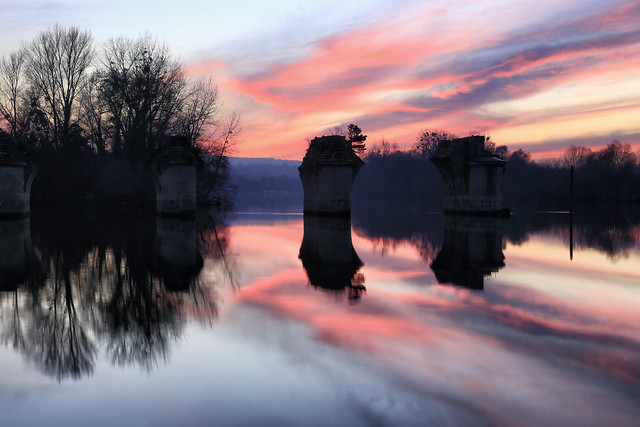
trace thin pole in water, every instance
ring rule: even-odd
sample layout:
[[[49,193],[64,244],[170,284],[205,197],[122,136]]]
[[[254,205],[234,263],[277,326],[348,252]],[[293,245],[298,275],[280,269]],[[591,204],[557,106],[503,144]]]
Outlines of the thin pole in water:
[[[574,178],[574,167],[572,164],[570,171],[570,208],[569,212],[570,232],[570,260],[574,259],[573,258],[573,211],[574,213],[573,204],[573,200]]]

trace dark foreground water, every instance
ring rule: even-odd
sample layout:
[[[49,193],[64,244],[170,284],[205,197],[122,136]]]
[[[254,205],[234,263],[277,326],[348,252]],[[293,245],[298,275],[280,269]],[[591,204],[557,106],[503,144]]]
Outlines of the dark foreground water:
[[[623,211],[580,212],[573,218],[562,212],[515,213],[509,220],[456,218],[386,203],[385,209],[373,206],[355,208],[352,221],[305,217],[294,211],[244,212],[185,221],[131,215],[114,217],[57,212],[35,213],[27,220],[0,220],[0,425],[129,426],[232,425],[403,425],[639,425],[640,419],[640,223],[637,216]]]

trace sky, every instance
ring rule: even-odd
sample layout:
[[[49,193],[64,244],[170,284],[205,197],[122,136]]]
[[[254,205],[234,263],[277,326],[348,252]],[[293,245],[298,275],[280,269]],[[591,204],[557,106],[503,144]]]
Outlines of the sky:
[[[443,129],[462,136],[472,133],[489,135],[494,142],[530,152],[534,158],[555,157],[571,145],[598,147],[616,139],[640,149],[640,0],[466,0],[356,0],[280,1],[240,0],[230,1],[1,0],[0,55],[5,55],[56,23],[89,29],[98,45],[112,37],[136,37],[147,32],[168,45],[192,78],[213,75],[221,90],[224,114],[240,113],[243,129],[234,155],[246,157],[270,157],[301,160],[307,147],[306,139],[328,133],[329,129],[354,123],[362,128],[369,146],[384,140],[410,149],[423,129]]]

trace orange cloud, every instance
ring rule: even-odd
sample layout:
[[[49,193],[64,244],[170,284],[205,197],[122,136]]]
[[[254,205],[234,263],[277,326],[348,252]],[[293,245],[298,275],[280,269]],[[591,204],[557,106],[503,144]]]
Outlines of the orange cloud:
[[[538,134],[545,128],[547,117],[539,110],[527,110],[525,102],[531,95],[551,93],[558,87],[576,85],[598,76],[609,74],[633,87],[638,84],[637,69],[639,64],[640,36],[635,19],[640,19],[640,10],[634,2],[623,2],[616,5],[566,17],[563,25],[523,23],[522,28],[503,34],[479,20],[460,22],[440,10],[411,11],[412,15],[399,14],[385,23],[357,26],[309,45],[306,56],[254,71],[250,74],[234,71],[233,63],[222,67],[215,61],[194,66],[192,72],[197,73],[212,69],[224,75],[223,91],[228,107],[242,110],[244,132],[238,155],[273,156],[300,160],[306,148],[305,138],[321,134],[326,129],[352,122],[359,123],[372,143],[383,137],[409,148],[422,128],[445,128],[461,135],[471,130],[493,133],[496,137],[506,129],[514,129],[526,122],[534,128],[529,134]],[[570,111],[561,111],[562,99],[550,100],[549,108],[556,116],[570,114],[598,114],[601,108],[612,108],[614,100],[607,98],[604,106],[574,105]],[[520,100],[522,108],[519,113],[487,111],[484,106],[497,102]],[[511,132],[507,141],[496,140],[516,148],[527,141]],[[571,136],[585,135],[589,130],[571,129]],[[564,136],[555,143],[560,147],[569,136]],[[605,135],[616,135],[611,125]],[[634,130],[640,133],[640,124]]]

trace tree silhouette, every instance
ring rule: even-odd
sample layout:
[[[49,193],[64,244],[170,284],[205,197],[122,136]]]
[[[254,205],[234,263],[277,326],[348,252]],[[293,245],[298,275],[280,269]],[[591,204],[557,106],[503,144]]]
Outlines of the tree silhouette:
[[[591,148],[571,145],[565,152],[562,157],[562,166],[569,168],[572,166],[579,168],[585,165],[589,159],[592,154]]]
[[[450,140],[456,138],[456,135],[448,131],[441,129],[425,129],[420,132],[417,138],[416,149],[424,158],[430,158],[435,152],[440,142],[444,140]]]
[[[108,121],[111,125],[106,131],[113,152],[124,153],[132,159],[143,160],[157,145],[162,136],[170,129],[171,119],[180,112],[180,96],[186,84],[183,71],[178,62],[173,59],[168,46],[161,44],[148,35],[136,39],[120,38],[110,39],[103,47],[96,79],[99,95],[108,112]]]
[[[24,72],[26,55],[24,49],[21,49],[16,52],[12,52],[9,57],[0,59],[0,117],[4,119],[9,125],[9,133],[15,138],[18,134],[20,126],[25,121],[24,112],[22,108],[26,86],[24,79]]]
[[[74,103],[87,82],[87,71],[91,64],[94,53],[92,37],[89,32],[81,30],[77,27],[70,27],[66,29],[57,24],[51,28],[38,34],[32,43],[28,45],[26,52],[26,77],[30,84],[36,92],[42,98],[45,112],[51,121],[53,129],[53,148],[59,148],[64,144],[69,136],[71,125],[79,120],[75,114]]]
[[[347,142],[351,144],[351,146],[356,153],[361,155],[366,149],[364,141],[367,139],[367,136],[362,134],[362,131],[360,127],[354,124],[349,124],[347,130]]]

